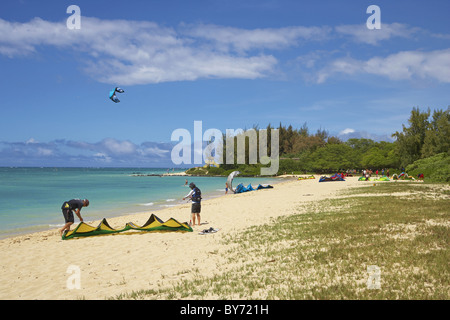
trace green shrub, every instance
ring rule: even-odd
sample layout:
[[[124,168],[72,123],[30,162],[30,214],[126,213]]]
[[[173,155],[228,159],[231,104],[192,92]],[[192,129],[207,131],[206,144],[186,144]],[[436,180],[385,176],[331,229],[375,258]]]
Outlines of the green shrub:
[[[413,177],[417,177],[418,174],[423,173],[425,181],[432,182],[450,182],[450,156],[446,153],[441,153],[434,156],[418,160],[411,164],[406,167],[406,172]]]

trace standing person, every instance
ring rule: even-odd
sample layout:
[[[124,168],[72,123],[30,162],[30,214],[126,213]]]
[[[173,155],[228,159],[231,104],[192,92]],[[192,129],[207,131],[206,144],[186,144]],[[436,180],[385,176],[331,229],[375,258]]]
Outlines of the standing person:
[[[83,222],[83,218],[81,216],[80,212],[83,207],[88,207],[89,205],[89,200],[87,199],[79,200],[81,199],[73,199],[63,203],[62,207],[61,207],[63,215],[65,220],[65,224],[61,230],[60,228],[60,233],[62,237],[64,231],[70,231],[70,226],[74,223],[74,219],[73,210],[75,210],[76,215],[77,215],[81,222]]]
[[[228,192],[228,184],[226,181],[226,185],[225,183],[226,187],[225,190],[225,194],[229,193]]]
[[[188,185],[191,189],[191,190],[188,195],[187,195],[182,199],[184,200],[189,197],[192,201],[191,214],[192,225],[195,225],[196,218],[197,216],[198,221],[198,225],[200,225],[201,199],[201,192],[199,188],[192,182]]]

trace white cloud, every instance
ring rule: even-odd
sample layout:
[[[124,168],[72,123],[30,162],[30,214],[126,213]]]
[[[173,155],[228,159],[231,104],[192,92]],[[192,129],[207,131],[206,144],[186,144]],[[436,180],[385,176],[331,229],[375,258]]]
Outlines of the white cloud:
[[[123,85],[144,84],[169,81],[194,80],[201,78],[236,78],[253,79],[263,77],[272,70],[278,61],[273,56],[261,53],[245,55],[220,51],[216,45],[206,44],[203,35],[198,38],[181,33],[171,28],[162,27],[152,22],[116,20],[102,20],[95,18],[83,17],[80,30],[68,30],[64,22],[51,22],[36,18],[26,23],[9,22],[0,18],[0,53],[12,58],[18,55],[28,55],[37,53],[39,46],[54,46],[62,50],[87,53],[91,57],[86,63],[85,69],[93,78],[106,83],[119,83]],[[265,46],[276,46],[279,42],[279,38],[274,36],[273,39],[265,39]],[[252,31],[264,38],[263,34],[274,34],[274,31]],[[227,34],[244,32],[245,30],[234,29],[225,31]],[[291,35],[284,45],[290,45],[287,41],[296,35]],[[217,32],[221,27],[214,27]]]
[[[95,153],[93,156],[95,160],[96,161],[108,163],[110,163],[112,162],[112,158],[107,155],[103,153],[99,152],[100,153]]]
[[[106,138],[96,145],[101,148],[105,150],[108,154],[121,155],[132,154],[136,152],[137,146],[134,144],[128,141],[119,141],[115,139],[110,138]]]
[[[382,23],[381,29],[375,29],[371,30],[367,28],[366,24],[354,25],[345,25],[337,26],[335,29],[337,33],[342,35],[349,36],[355,41],[360,43],[364,43],[373,45],[377,45],[381,41],[386,40],[397,37],[404,38],[410,38],[414,34],[420,31],[420,29],[416,27],[412,27],[405,24],[395,23],[390,24],[386,23]]]
[[[24,143],[29,144],[38,143],[38,141],[37,141],[33,138],[31,138]]]
[[[29,140],[25,142],[4,142],[0,141],[0,165],[27,165],[40,166],[44,165],[71,166],[75,165],[80,166],[94,166],[98,163],[106,163],[110,165],[123,165],[124,163],[131,166],[148,166],[162,164],[167,165],[171,164],[170,154],[173,144],[167,143],[145,142],[139,145],[129,141],[122,141],[111,138],[106,138],[99,142],[93,143],[78,141],[55,140],[50,142],[43,143]]]
[[[38,147],[40,148],[37,148],[37,152],[39,156],[49,156],[53,155],[53,150],[45,148]]]
[[[172,145],[165,143],[146,142],[142,144],[138,150],[138,152],[142,155],[147,157],[154,156],[162,158],[168,157],[169,155],[170,150],[172,149]]]
[[[339,131],[339,135],[343,135],[351,133],[354,133],[355,131],[356,130],[349,128],[347,128],[345,129],[340,132]]]
[[[370,133],[366,131],[358,131],[351,129],[352,131],[347,132],[343,132],[348,129],[345,129],[338,134],[338,138],[339,138],[344,141],[346,141],[349,139],[369,139],[377,142],[382,141],[393,142],[394,140],[390,135],[386,134],[380,134],[382,135]]]
[[[216,44],[216,48],[226,51],[231,50],[235,50],[239,52],[243,52],[255,49],[282,49],[300,44],[302,40],[312,40],[316,41],[326,39],[332,28],[326,27],[313,27],[295,26],[279,28],[261,28],[249,30],[240,28],[212,25],[196,25],[194,26],[189,26],[185,32],[192,37],[206,39],[212,41]]]
[[[420,51],[405,51],[393,54],[386,57],[375,57],[365,61],[349,58],[342,58],[334,60],[330,64],[319,71],[316,78],[318,83],[322,83],[331,76],[335,74],[345,74],[349,75],[362,74],[371,74],[386,77],[392,80],[430,79],[446,83],[450,83],[450,49],[439,50],[426,52]]]
[[[369,30],[365,24],[357,25],[343,25],[332,28],[325,26],[313,27],[295,26],[279,28],[265,28],[247,29],[207,24],[181,24],[176,27],[165,27],[149,21],[105,20],[83,16],[80,30],[68,30],[65,21],[52,22],[37,18],[25,23],[11,22],[0,19],[0,54],[13,58],[19,55],[27,55],[38,54],[40,46],[52,46],[74,54],[84,53],[82,69],[96,80],[107,84],[129,85],[216,78],[255,79],[265,77],[275,72],[279,61],[275,54],[279,51],[306,43],[341,38],[353,40],[358,43],[376,45],[383,41],[396,38],[409,38],[426,32],[421,29],[398,23],[383,23],[381,29]],[[425,79],[429,78],[442,82],[450,82],[449,50],[425,51],[405,51],[392,54],[386,57],[374,57],[367,60],[359,60],[348,56],[330,61],[338,49],[332,50],[319,50],[313,54],[307,54],[297,59],[307,70],[296,70],[305,75],[306,79],[321,83],[325,82],[330,76],[337,74],[355,75],[363,73],[379,75],[394,80],[399,80],[416,78]]]

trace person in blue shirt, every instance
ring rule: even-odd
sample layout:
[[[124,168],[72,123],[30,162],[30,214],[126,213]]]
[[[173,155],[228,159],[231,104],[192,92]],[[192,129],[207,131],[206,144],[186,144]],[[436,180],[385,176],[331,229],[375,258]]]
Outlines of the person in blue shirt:
[[[201,209],[201,192],[199,188],[193,183],[192,182],[188,185],[191,189],[191,191],[182,199],[184,200],[189,197],[192,201],[191,214],[192,225],[195,225],[196,218],[196,216],[198,221],[198,225],[200,225],[201,219],[200,215]]]

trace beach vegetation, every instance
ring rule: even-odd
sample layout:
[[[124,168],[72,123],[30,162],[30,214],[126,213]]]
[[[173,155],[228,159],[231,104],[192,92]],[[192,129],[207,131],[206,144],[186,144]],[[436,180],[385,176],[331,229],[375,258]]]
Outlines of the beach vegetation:
[[[391,174],[404,172],[408,165],[413,175],[424,173],[426,179],[432,182],[448,182],[450,178],[447,158],[450,154],[450,106],[446,110],[422,111],[418,108],[413,108],[407,125],[402,124],[403,130],[392,134],[395,142],[383,141],[376,141],[364,138],[353,138],[343,141],[336,136],[332,136],[324,129],[319,129],[315,133],[311,133],[306,123],[297,129],[290,125],[279,124],[277,128],[279,132],[279,164],[278,175],[287,174],[298,174],[317,173],[321,174],[343,172],[350,170],[360,172],[365,169],[376,170],[389,169]],[[222,164],[218,167],[209,166],[189,169],[186,173],[194,175],[226,176],[233,171],[238,170],[245,176],[256,176],[260,175],[262,165],[260,159],[257,164],[249,164],[249,154],[250,142],[249,137],[245,135],[245,164],[237,164],[237,151],[234,149],[234,164],[226,164],[224,153]],[[267,154],[271,154],[271,130],[276,128],[269,124],[266,129],[268,133]],[[438,174],[436,170],[437,166],[430,165],[435,159],[439,161]],[[257,143],[259,133],[258,126],[254,126],[257,137]],[[226,138],[224,134],[224,147],[226,149]],[[237,145],[237,135],[233,144]]]
[[[116,299],[232,299],[297,300],[312,299],[329,300],[354,299],[449,300],[450,271],[448,267],[450,256],[450,236],[448,187],[444,185],[420,184],[409,182],[399,182],[372,185],[344,191],[339,198],[323,200],[311,204],[306,211],[298,209],[298,213],[271,219],[270,223],[251,227],[242,232],[229,233],[222,240],[227,249],[219,251],[211,258],[226,264],[227,268],[218,268],[214,274],[206,276],[199,272],[192,276],[152,290],[143,290],[117,296]],[[370,286],[373,275],[369,270],[374,266],[378,273],[378,287]]]
[[[427,182],[450,182],[450,157],[449,153],[444,152],[433,156],[417,160],[405,168],[409,175],[416,176],[422,173],[427,178]]]

